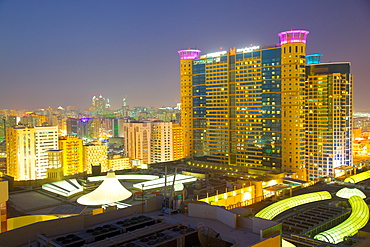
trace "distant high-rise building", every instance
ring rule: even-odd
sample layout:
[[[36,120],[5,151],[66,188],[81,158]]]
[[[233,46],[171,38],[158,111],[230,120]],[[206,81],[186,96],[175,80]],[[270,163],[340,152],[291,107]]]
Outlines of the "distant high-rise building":
[[[0,139],[4,139],[6,136],[6,129],[11,127],[17,125],[17,118],[16,116],[8,115],[7,116],[3,115],[5,116],[0,116]]]
[[[94,118],[89,121],[89,126],[88,130],[87,135],[88,138],[97,139],[101,137],[101,120],[98,118]]]
[[[126,119],[120,118],[118,120],[118,137],[123,137],[125,136],[124,125],[125,122],[129,122]]]
[[[6,129],[14,126],[18,124],[17,121],[17,116],[13,115],[9,115],[11,116],[7,116],[6,119]]]
[[[126,97],[124,97],[122,101],[122,105],[118,112],[119,112],[121,117],[125,117],[129,116],[129,106],[127,104]]]
[[[179,160],[184,158],[184,151],[183,153],[184,146],[182,133],[182,129],[181,125],[177,123],[173,123],[172,125],[173,141],[173,160]]]
[[[77,137],[71,137],[73,136],[69,137],[60,137],[59,140],[59,147],[61,151],[62,149],[62,162],[63,172],[65,176],[66,176],[84,172],[83,159],[83,140]]]
[[[66,109],[66,111],[77,111],[79,108],[76,106],[67,106]]]
[[[78,130],[78,137],[82,138],[97,139],[100,137],[101,123],[99,118],[82,118],[77,122]]]
[[[125,146],[125,157],[129,157],[131,159],[141,159],[143,164],[150,164],[150,159],[151,149],[150,151],[151,143],[150,141],[151,137],[151,124],[146,122],[146,123],[137,122],[135,123],[123,123],[123,127]]]
[[[115,118],[110,118],[106,117],[108,118],[101,118],[100,121],[100,130],[99,137],[104,138],[109,138],[113,136],[114,124],[114,122]],[[117,127],[117,134],[118,132],[118,125]]]
[[[250,46],[238,49],[233,48],[228,51],[222,51],[201,55],[198,49],[180,50],[180,79],[181,101],[181,124],[183,129],[184,155],[188,159],[229,165],[230,170],[237,171],[241,168],[249,167],[283,171],[291,171],[296,174],[295,178],[305,180],[309,178],[314,179],[332,174],[332,169],[339,165],[352,165],[350,150],[346,144],[341,145],[348,151],[341,151],[335,164],[330,165],[325,172],[314,174],[307,170],[319,165],[316,160],[310,158],[307,146],[324,137],[316,127],[310,129],[312,142],[306,141],[308,136],[306,124],[315,124],[313,116],[307,116],[307,101],[315,94],[317,105],[314,114],[322,114],[327,118],[335,118],[334,127],[343,126],[343,131],[334,131],[330,134],[330,139],[337,140],[341,143],[348,143],[350,136],[350,124],[352,117],[351,107],[352,83],[348,68],[328,66],[323,70],[331,71],[332,76],[340,76],[343,85],[335,87],[343,91],[339,102],[336,98],[337,107],[335,111],[327,106],[328,113],[323,114],[319,102],[322,93],[318,87],[310,84],[314,79],[323,81],[323,73],[318,69],[306,74],[306,37],[309,32],[304,30],[293,30],[279,33],[280,44],[266,46]],[[311,67],[325,67],[325,65],[313,65],[307,64],[307,71],[311,71]],[[336,115],[346,118],[340,124]],[[316,61],[311,56],[308,61]],[[325,125],[329,129],[330,121]],[[338,152],[333,150],[333,157]]]
[[[70,136],[78,136],[78,123],[79,119],[73,118],[68,118],[66,121],[66,125],[67,135]]]
[[[130,158],[131,160],[135,159],[139,159],[143,162],[140,163],[146,164],[170,161],[173,160],[173,143],[172,122],[152,121],[154,122],[139,122],[123,123],[124,136],[125,146],[125,156]]]
[[[46,116],[42,116],[35,114],[31,114],[20,118],[20,124],[24,125],[25,126],[31,127],[42,126],[48,125],[47,123]]]
[[[120,124],[119,125],[120,121],[120,119],[119,118],[116,118],[112,119],[112,137],[119,137],[119,130]]]
[[[3,139],[5,139],[6,133],[6,118],[4,117],[0,117],[0,140]]]
[[[101,133],[101,122],[99,118],[82,118],[78,119],[74,118],[69,118],[66,120],[67,130],[67,135],[70,136],[76,136],[80,138],[98,139],[100,137]]]
[[[172,122],[153,121],[151,124],[151,133],[150,140],[151,144],[150,149],[150,163],[156,163],[169,161],[173,161],[173,135]]]
[[[48,123],[52,126],[58,126],[59,130],[60,129],[63,127],[62,124],[61,120],[61,116],[56,114],[52,114],[49,116],[49,120]]]
[[[106,107],[104,108],[109,110],[110,108],[111,107],[109,98],[107,98],[105,106]]]
[[[102,95],[99,95],[99,97],[93,96],[92,101],[92,105],[97,112],[99,113],[97,114],[102,114],[107,108],[108,110],[110,106],[109,99],[106,100]]]
[[[7,155],[7,174],[14,177],[15,180],[29,180],[46,178],[46,173],[49,166],[47,150],[54,150],[58,149],[58,130],[57,126],[37,127],[14,126],[8,129],[6,137]]]

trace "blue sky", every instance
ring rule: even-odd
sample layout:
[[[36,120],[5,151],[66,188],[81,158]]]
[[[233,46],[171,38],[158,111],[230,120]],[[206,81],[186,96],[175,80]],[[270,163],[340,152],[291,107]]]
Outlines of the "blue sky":
[[[110,100],[113,109],[118,108],[126,95],[129,106],[174,106],[179,100],[179,75],[177,50],[196,46],[203,53],[218,51],[220,46],[226,48],[254,45],[265,45],[278,43],[278,32],[293,29],[305,29],[310,31],[307,46],[307,53],[323,53],[322,62],[344,61],[352,63],[352,72],[355,76],[355,105],[357,109],[370,108],[368,99],[370,71],[368,59],[370,55],[370,3],[366,0],[353,0],[267,1],[227,0],[197,1],[193,0],[181,1],[160,0],[154,1],[105,1],[83,0],[77,1],[31,0],[10,1],[0,1],[0,109],[30,109],[74,105],[85,109],[90,105],[92,96],[101,94]]]

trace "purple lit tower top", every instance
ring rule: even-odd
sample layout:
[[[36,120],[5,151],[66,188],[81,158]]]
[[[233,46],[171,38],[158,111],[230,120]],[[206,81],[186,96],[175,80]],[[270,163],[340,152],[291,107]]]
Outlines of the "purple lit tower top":
[[[306,43],[306,39],[309,32],[310,31],[302,30],[289,30],[291,31],[287,31],[281,32],[278,34],[280,38],[280,44],[283,45],[289,43]]]
[[[199,57],[199,55],[201,51],[197,49],[188,49],[184,50],[179,50],[178,52],[180,56],[180,59],[198,59]]]

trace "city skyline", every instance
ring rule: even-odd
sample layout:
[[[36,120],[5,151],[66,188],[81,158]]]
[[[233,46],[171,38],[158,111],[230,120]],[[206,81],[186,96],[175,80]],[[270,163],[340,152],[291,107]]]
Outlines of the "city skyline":
[[[370,87],[366,80],[370,75],[366,65],[370,51],[363,48],[370,42],[370,33],[365,31],[370,22],[370,4],[366,1],[335,1],[336,10],[332,8],[334,1],[315,1],[305,2],[285,1],[277,7],[274,1],[265,1],[251,5],[244,1],[236,1],[227,6],[225,1],[213,1],[212,7],[206,2],[187,1],[174,3],[169,1],[128,3],[119,1],[102,2],[98,1],[62,2],[53,1],[19,2],[4,1],[0,3],[0,24],[2,55],[0,77],[3,85],[0,95],[0,109],[32,109],[73,105],[83,108],[89,108],[92,96],[101,94],[111,102],[111,109],[118,109],[125,97],[129,106],[173,106],[180,101],[179,88],[178,50],[197,47],[203,54],[219,51],[221,47],[227,48],[232,47],[241,48],[251,45],[278,44],[278,32],[291,29],[304,29],[310,31],[307,53],[323,53],[322,62],[351,62],[352,71],[355,77],[354,103],[355,109],[368,108],[366,94]]]

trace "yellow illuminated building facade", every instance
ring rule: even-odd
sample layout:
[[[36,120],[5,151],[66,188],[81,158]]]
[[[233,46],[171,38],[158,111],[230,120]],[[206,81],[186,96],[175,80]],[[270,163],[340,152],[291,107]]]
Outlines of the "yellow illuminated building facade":
[[[182,129],[181,125],[177,123],[173,123],[172,125],[173,141],[173,160],[179,160],[184,158],[184,144],[183,140]]]
[[[367,137],[363,138],[358,138],[353,141],[353,153],[354,159],[362,160],[366,160],[370,159],[370,139]]]
[[[7,174],[14,177],[15,180],[29,180],[46,178],[47,170],[49,167],[48,150],[58,150],[58,126],[36,127],[15,126],[11,128],[8,128],[6,137],[7,153]]]
[[[67,137],[60,137],[59,140],[59,147],[62,151],[62,164],[64,176],[72,175],[77,173],[81,173],[84,171],[83,160],[83,140],[77,137],[73,137],[69,136]]]
[[[183,127],[184,155],[186,157],[193,157],[193,144],[194,146],[193,137],[193,121],[192,123],[193,115],[193,83],[192,76],[193,60],[199,57],[200,50],[194,49],[189,49],[187,50],[179,51],[181,61],[180,62],[180,83],[181,105],[181,126]]]
[[[84,167],[84,171],[87,171],[88,175],[92,173],[92,167],[90,166],[96,166],[101,165],[101,171],[103,172],[108,171],[108,152],[107,145],[103,145],[101,142],[96,140],[97,141],[93,141],[91,144],[85,145],[83,147],[83,153],[84,161],[83,165]]]
[[[8,214],[7,209],[7,202],[9,198],[8,187],[8,181],[6,180],[2,180],[1,178],[0,183],[0,233],[8,230],[7,221]]]
[[[307,175],[305,167],[305,130],[304,126],[305,116],[304,108],[305,104],[304,92],[306,73],[305,75],[306,55],[306,38],[308,31],[298,30],[300,31],[291,31],[279,33],[281,45],[281,102],[282,106],[281,109],[282,113],[281,117],[282,159],[282,169],[285,170],[297,172],[300,179],[305,180],[307,179]]]
[[[36,162],[35,141],[35,129],[22,126],[15,126],[7,129],[6,137],[6,141],[7,165],[7,175],[14,177],[15,180],[30,180],[35,179],[36,171],[35,166]]]
[[[130,159],[126,157],[127,158],[123,158],[119,155],[114,155],[112,158],[108,159],[108,171],[110,170],[117,171],[115,170],[131,169]]]
[[[303,180],[314,179],[332,174],[316,173],[306,168],[313,166],[311,158],[307,164],[308,154],[306,146],[311,144],[307,142],[306,115],[307,96],[305,92],[309,78],[306,70],[312,65],[306,64],[306,40],[309,32],[304,30],[291,30],[279,33],[280,42],[276,45],[264,46],[250,46],[243,48],[236,48],[200,55],[201,50],[195,49],[178,50],[180,61],[181,124],[183,128],[184,156],[190,160],[211,162],[217,164],[226,164],[232,167],[230,171],[238,171],[243,167],[259,168],[271,170],[288,171],[295,173],[294,178]],[[351,80],[347,79],[347,86],[341,90],[350,96],[351,92]],[[347,149],[349,155],[341,156],[342,164],[352,165],[345,157],[351,158],[351,150]],[[351,111],[343,111],[343,115],[349,122],[352,118]],[[333,111],[329,110],[325,113],[327,118],[332,118]],[[336,139],[340,135],[333,132],[332,138]],[[344,137],[347,141],[349,132],[343,132]],[[347,99],[346,104],[351,105],[351,100]],[[319,135],[317,131],[312,131],[315,135]]]
[[[47,151],[48,155],[48,162],[49,166],[47,170],[47,175],[45,176],[49,179],[58,180],[56,181],[62,180],[64,176],[63,172],[62,163],[62,150],[49,150]]]

